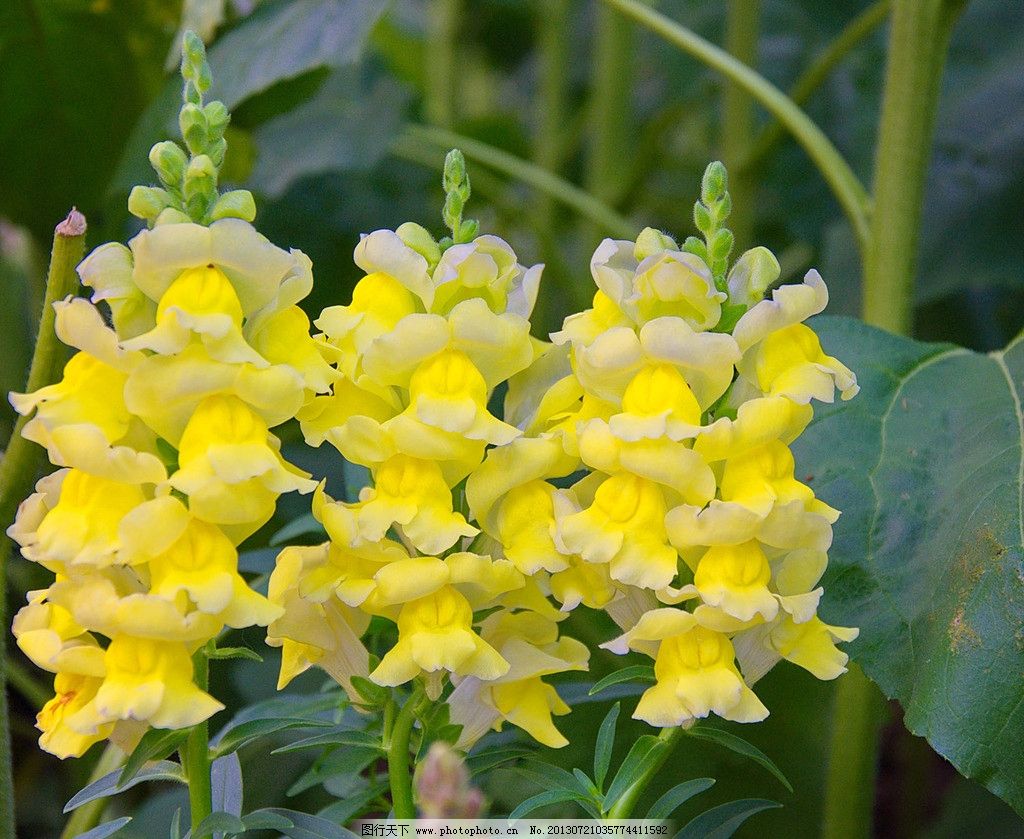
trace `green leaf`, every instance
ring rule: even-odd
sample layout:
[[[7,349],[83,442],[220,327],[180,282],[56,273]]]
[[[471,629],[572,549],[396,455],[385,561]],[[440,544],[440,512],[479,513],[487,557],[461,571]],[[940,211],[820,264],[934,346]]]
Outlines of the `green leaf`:
[[[676,836],[676,839],[729,839],[746,820],[760,812],[782,806],[776,802],[763,799],[743,799],[714,807],[691,820]]]
[[[382,76],[368,81],[358,68],[341,68],[333,73],[310,100],[260,126],[253,135],[259,152],[254,168],[245,185],[270,197],[278,197],[300,178],[332,171],[366,171],[387,154],[402,125],[407,95],[392,79]]]
[[[793,787],[777,765],[759,749],[742,738],[727,731],[705,725],[697,724],[686,732],[689,736],[713,742],[754,761],[762,766],[778,779],[789,792],[793,792]]]
[[[715,784],[715,780],[711,778],[698,778],[681,783],[670,789],[659,798],[650,809],[645,818],[652,820],[662,820],[666,819],[680,806],[691,798],[705,791]]]
[[[540,808],[562,802],[573,801],[579,803],[580,799],[587,800],[584,796],[565,789],[558,789],[544,792],[527,799],[513,809],[508,818],[511,823]]]
[[[533,750],[518,748],[511,748],[503,746],[485,750],[469,755],[466,759],[466,765],[470,772],[471,777],[484,773],[500,765],[516,760],[529,757],[535,753]]]
[[[117,794],[144,782],[162,780],[186,783],[184,774],[179,764],[168,761],[158,761],[139,770],[132,779],[123,785],[118,785],[121,769],[114,770],[81,790],[66,803],[63,812],[67,813],[91,801]]]
[[[651,735],[643,735],[635,741],[608,788],[604,801],[604,809],[607,813],[612,807],[641,776],[649,763],[655,760],[659,751],[670,746],[667,742]]]
[[[223,812],[237,817],[241,815],[243,800],[243,783],[240,762],[236,751],[213,760],[210,769],[211,776],[212,804],[214,810]]]
[[[118,832],[119,830],[132,821],[132,817],[126,816],[104,823],[77,835],[74,839],[104,839]]]
[[[289,729],[302,728],[330,727],[334,724],[326,721],[289,717],[283,718],[270,718],[246,721],[234,726],[230,725],[221,731],[211,749],[211,754],[214,758],[229,754],[264,736]]]
[[[360,792],[347,795],[344,800],[337,801],[320,811],[318,815],[333,822],[342,824],[346,823],[361,813],[367,805],[381,795],[387,792],[389,788],[389,782],[385,780],[368,786]]]
[[[279,817],[281,821],[273,828],[294,839],[355,839],[355,834],[345,828],[320,817],[285,808],[272,807],[255,811],[249,814],[246,819],[259,814],[265,816]],[[285,826],[283,821],[288,821],[290,826]]]
[[[262,662],[262,657],[252,650],[246,647],[222,647],[208,651],[207,656],[211,660],[220,659],[245,659],[258,662]]]
[[[383,751],[379,737],[364,731],[353,730],[347,727],[341,727],[290,743],[275,749],[271,754],[279,754],[313,747],[334,746],[354,746],[375,748]]]
[[[147,762],[155,760],[161,760],[172,754],[188,737],[189,733],[187,729],[181,730],[149,729],[143,736],[136,747],[126,760],[118,779],[118,785],[122,787],[132,779]]]
[[[242,817],[242,820],[247,830],[281,830],[294,827],[294,823],[288,818],[278,813],[265,810],[256,810]]]
[[[517,766],[516,770],[530,777],[545,787],[569,791],[589,799],[590,791],[588,784],[581,784],[578,778],[574,775],[561,768],[535,760],[528,760]]]
[[[217,811],[207,816],[191,834],[190,839],[204,839],[215,834],[224,834],[237,835],[249,829],[247,825],[239,816],[225,812]]]
[[[590,697],[597,694],[609,687],[625,682],[638,681],[655,681],[654,670],[652,666],[646,665],[637,665],[623,668],[610,674],[596,682],[589,690]]]
[[[371,705],[383,705],[390,697],[391,693],[389,689],[378,685],[366,678],[359,676],[352,676],[351,681],[353,686],[363,699]]]
[[[605,780],[612,756],[617,721],[620,710],[620,703],[614,703],[602,722],[597,735],[594,760],[594,782],[599,790],[603,790]]]
[[[1004,351],[986,355],[947,345],[926,344],[896,337],[852,320],[823,318],[814,322],[828,351],[839,355],[857,374],[863,391],[851,402],[816,408],[817,418],[793,447],[800,477],[808,476],[821,498],[844,512],[836,527],[821,616],[829,623],[861,627],[860,639],[848,646],[852,656],[887,695],[903,704],[907,729],[926,739],[963,774],[976,779],[1024,815],[1024,750],[1009,745],[1024,741],[1024,718],[1020,674],[1024,672],[1024,613],[1021,590],[1024,544],[1021,393],[1024,388],[1024,341],[1019,338]]]
[[[352,65],[359,61],[370,31],[385,7],[379,0],[279,0],[264,4],[211,46],[208,55],[213,77],[209,98],[221,100],[230,109],[281,82],[295,79],[319,68]],[[151,178],[143,165],[153,143],[177,134],[175,120],[180,100],[180,81],[172,77],[140,118],[123,153],[114,184],[117,192],[126,193],[134,183],[148,182]]]
[[[306,790],[341,776],[346,777],[358,775],[371,763],[380,758],[380,750],[376,748],[358,747],[347,747],[333,750],[316,761],[314,765],[295,781],[287,791],[288,796],[294,796]]]

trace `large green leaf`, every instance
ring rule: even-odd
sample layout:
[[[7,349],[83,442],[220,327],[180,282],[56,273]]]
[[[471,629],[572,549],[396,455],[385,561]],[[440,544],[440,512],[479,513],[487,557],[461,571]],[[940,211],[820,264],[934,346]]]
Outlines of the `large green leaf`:
[[[827,349],[840,355],[857,374],[863,391],[854,401],[824,407],[794,448],[800,473],[826,501],[844,511],[836,527],[822,613],[826,621],[861,627],[861,636],[849,649],[868,675],[904,706],[906,727],[927,740],[965,775],[976,779],[1024,814],[1024,583],[1024,544],[1021,392],[1024,388],[1024,341],[1020,337],[1004,351],[986,355],[947,345],[924,344],[896,337],[851,320],[822,318],[815,324]]]
[[[208,52],[213,81],[209,97],[221,99],[230,109],[279,83],[295,79],[319,68],[351,65],[358,61],[373,26],[387,4],[381,0],[278,0],[264,5],[212,45]],[[172,77],[142,115],[125,150],[112,188],[115,193],[125,193],[133,184],[152,180],[147,168],[148,151],[152,144],[176,133],[175,120],[180,103],[180,79]]]

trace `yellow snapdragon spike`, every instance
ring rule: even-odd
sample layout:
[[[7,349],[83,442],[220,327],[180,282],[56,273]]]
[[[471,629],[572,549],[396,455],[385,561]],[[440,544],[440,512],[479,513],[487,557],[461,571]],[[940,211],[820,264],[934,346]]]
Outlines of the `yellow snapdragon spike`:
[[[496,445],[506,445],[521,434],[519,430],[493,417],[487,409],[488,392],[486,382],[465,353],[449,348],[420,364],[410,379],[408,414],[424,424],[474,440],[481,440]]]
[[[60,471],[59,499],[40,521],[32,544],[23,544],[23,552],[29,559],[69,565],[86,564],[101,567],[114,563],[120,546],[119,529],[122,518],[147,499],[140,486],[112,481],[72,469]]]
[[[534,308],[543,266],[538,265],[528,269],[520,265],[511,247],[497,236],[484,235],[468,243],[454,245],[445,250],[432,274],[433,298],[429,306],[431,312],[446,314],[462,301],[475,298],[482,299],[494,313],[509,312],[527,319]]]
[[[473,616],[469,601],[453,587],[447,586],[434,593],[404,605],[398,615],[399,641],[383,658],[370,677],[379,685],[394,686],[407,682],[422,673],[439,673],[445,671],[464,676],[471,676],[490,681],[509,671],[509,664],[494,648],[483,640],[472,628]]]
[[[304,402],[304,381],[297,371],[283,364],[260,368],[248,363],[232,364],[212,359],[201,345],[192,344],[173,356],[151,355],[133,369],[125,386],[125,400],[129,410],[172,445],[177,445],[196,408],[208,397],[218,395],[234,396],[246,403],[271,427],[281,424],[297,414]]]
[[[755,540],[736,546],[727,545],[710,548],[700,560],[695,573],[694,585],[704,604],[720,608],[725,613],[742,621],[749,621],[758,614],[765,620],[772,620],[778,612],[779,605],[774,595],[769,591],[768,584],[771,579],[771,569],[766,555]]]
[[[531,575],[542,569],[549,572],[565,571],[570,565],[569,557],[559,551],[554,541],[556,530],[554,498],[556,491],[552,485],[540,480],[533,480],[512,489],[501,503],[495,524],[496,536],[503,546],[506,557],[524,574]]]
[[[657,250],[649,254],[638,253],[636,243],[606,239],[596,249],[591,261],[591,270],[597,286],[638,326],[659,317],[668,316],[681,319],[696,330],[704,331],[715,326],[721,316],[721,304],[726,298],[725,294],[716,290],[710,269],[701,259],[691,254],[668,248]]]
[[[310,492],[316,487],[307,474],[286,463],[279,453],[279,440],[269,433],[265,421],[242,400],[231,396],[210,396],[197,406],[182,434],[179,444],[179,469],[170,478],[171,486],[189,496],[189,508],[196,517],[213,523],[243,526],[243,530],[254,531],[272,516],[278,494],[291,491]]]
[[[42,669],[56,673],[64,672],[90,676],[102,676],[106,670],[103,664],[103,650],[92,635],[76,622],[70,612],[62,607],[35,597],[38,593],[32,593],[30,602],[15,615],[12,629],[19,648],[29,660]]]
[[[310,334],[310,320],[299,306],[291,306],[261,317],[255,318],[247,324],[245,329],[246,339],[256,353],[271,364],[289,367],[299,373],[308,392],[322,394],[329,393],[331,385],[342,376],[328,361],[339,358],[338,352],[322,339],[314,339]]]
[[[418,311],[416,297],[398,280],[385,273],[376,272],[367,275],[357,282],[353,290],[351,303],[346,306],[333,306],[324,310],[315,322],[332,346],[338,348],[340,369],[347,378],[356,380],[362,373],[361,357],[377,338],[392,331],[403,318]]]
[[[770,513],[774,505],[797,501],[803,502],[808,511],[820,514],[833,523],[838,516],[838,512],[815,498],[811,489],[794,478],[795,465],[792,453],[782,442],[774,441],[726,461],[720,483],[720,493],[722,500],[735,502],[764,517]]]
[[[176,642],[117,636],[112,639],[105,655],[106,674],[93,699],[67,719],[70,726],[85,733],[97,733],[104,725],[121,720],[144,721],[157,728],[186,728],[203,721],[225,707],[192,683],[193,667],[188,647]]]
[[[696,436],[701,424],[701,409],[689,386],[677,368],[669,364],[648,365],[640,370],[627,386],[622,398],[622,413],[612,416],[608,423],[613,435],[624,441],[636,441],[641,439],[666,437],[676,441]]]
[[[93,701],[104,680],[100,677],[67,672],[58,672],[54,680],[54,697],[46,703],[37,715],[36,726],[42,733],[39,741],[40,747],[59,758],[80,757],[95,743],[107,738],[114,728],[114,723],[110,722],[97,726],[90,732],[79,732],[68,723],[69,719],[75,718]]]
[[[235,290],[225,274],[213,265],[184,270],[170,285],[159,300],[156,313],[156,324],[153,329],[121,344],[128,350],[147,349],[163,355],[170,355],[181,351],[194,340],[199,339],[212,359],[229,363],[251,362],[257,366],[267,366],[267,361],[246,342],[242,334],[243,311]]]
[[[771,333],[746,353],[737,366],[740,374],[755,383],[762,392],[771,396],[783,396],[795,402],[807,404],[812,399],[827,402],[833,402],[835,390],[839,390],[844,401],[852,398],[859,390],[855,376],[845,365],[823,352],[817,335],[805,324],[795,324]]]
[[[319,666],[331,675],[354,700],[358,697],[350,682],[353,676],[367,677],[369,673],[369,654],[359,639],[369,624],[370,616],[348,606],[337,599],[325,598],[322,602],[302,596],[300,589],[303,580],[327,563],[330,546],[326,544],[313,547],[287,547],[278,556],[269,584],[268,600],[281,608],[281,615],[268,626],[267,644],[283,648],[278,688],[284,687],[295,677],[313,665]]]
[[[768,716],[768,710],[745,683],[736,666],[733,646],[724,634],[696,625],[687,632],[667,638],[660,642],[655,663],[656,685],[644,692],[633,716],[660,727],[680,725],[694,719],[705,718],[712,712],[725,719],[740,722],[758,722]]]
[[[417,549],[429,555],[437,554],[449,548],[461,537],[475,535],[479,530],[467,523],[464,517],[452,509],[451,493],[438,464],[401,455],[395,455],[380,466],[374,473],[374,487],[364,489],[356,506],[361,536],[370,541],[380,540],[392,525],[401,525],[405,534]]]
[[[659,589],[669,584],[676,575],[678,555],[668,544],[664,524],[666,508],[663,490],[652,482],[623,472],[605,479],[597,489],[593,502],[586,510],[563,517],[558,523],[559,536],[568,550],[579,555],[587,562],[609,564],[612,579],[645,588]]]
[[[237,570],[237,552],[233,543],[219,529],[200,520],[194,518],[179,538],[166,551],[151,559],[148,565],[151,593],[174,602],[180,593],[185,592],[198,611],[215,616],[227,626],[241,628],[255,625],[266,626],[281,615],[283,609],[270,603],[261,595],[250,589]]]

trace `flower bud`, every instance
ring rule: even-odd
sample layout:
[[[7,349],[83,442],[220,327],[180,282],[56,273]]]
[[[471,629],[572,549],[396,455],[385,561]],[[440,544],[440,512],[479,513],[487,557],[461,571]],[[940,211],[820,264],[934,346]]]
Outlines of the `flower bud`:
[[[188,160],[183,150],[175,143],[171,141],[163,141],[154,145],[150,152],[149,159],[160,180],[166,185],[179,190],[188,164]]]
[[[145,186],[135,186],[130,193],[128,201],[129,212],[136,217],[150,221],[155,220],[164,209],[173,204],[173,200],[169,193],[164,189]]]
[[[679,249],[678,245],[672,237],[654,228],[648,227],[643,230],[637,238],[634,249],[634,256],[639,263],[647,257],[665,250],[675,251]]]
[[[208,128],[207,119],[203,109],[193,102],[189,101],[182,108],[179,114],[179,127],[183,138],[189,150],[194,154],[201,153],[208,141]]]
[[[421,816],[425,818],[479,818],[484,808],[484,799],[480,790],[470,785],[468,772],[461,756],[444,741],[436,741],[431,746],[426,756],[417,769],[415,783],[417,801]]]
[[[405,245],[411,248],[426,259],[431,269],[437,264],[441,257],[440,247],[431,234],[421,225],[411,222],[406,222],[398,227],[395,232]]]

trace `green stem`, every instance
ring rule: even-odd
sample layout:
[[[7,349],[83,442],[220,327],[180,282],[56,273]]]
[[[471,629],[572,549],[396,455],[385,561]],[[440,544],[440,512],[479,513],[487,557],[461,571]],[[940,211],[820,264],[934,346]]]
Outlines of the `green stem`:
[[[44,301],[26,388],[29,393],[57,381],[65,359],[64,351],[54,332],[55,313],[52,304],[75,292],[79,283],[75,268],[83,257],[86,227],[85,217],[74,208],[66,219],[56,226],[54,235]],[[0,466],[0,521],[4,527],[11,522],[18,504],[29,492],[43,461],[43,450],[23,438],[20,434],[28,418],[19,417]],[[0,641],[0,839],[14,839],[15,833],[13,774],[6,686],[7,675],[6,644]],[[0,626],[6,626],[6,563],[11,544],[5,540],[0,548]]]
[[[85,804],[73,811],[60,835],[60,839],[72,839],[100,824],[109,801],[109,798],[99,798]],[[118,768],[124,763],[127,757],[123,751],[112,743],[107,743],[97,763],[89,776],[87,783],[91,784]]]
[[[466,157],[515,179],[549,195],[597,224],[608,234],[621,238],[633,238],[637,232],[636,225],[607,206],[593,196],[553,174],[529,162],[482,142],[440,128],[413,125],[407,126],[405,135],[400,141],[430,145],[445,150],[455,147],[460,148]]]
[[[796,105],[803,105],[847,56],[854,49],[881,25],[888,17],[892,0],[878,0],[847,25],[840,33],[800,76],[787,94]],[[740,168],[744,170],[756,169],[759,164],[785,135],[787,131],[777,119],[772,119],[765,127],[751,145],[750,151]],[[730,171],[731,179],[736,176],[734,171]]]
[[[416,815],[412,783],[412,769],[410,755],[410,740],[412,731],[420,705],[424,697],[422,686],[418,684],[397,715],[392,728],[387,752],[388,769],[394,817],[398,819],[413,819]]]
[[[659,735],[659,739],[665,742],[666,746],[648,763],[643,772],[637,779],[614,803],[605,816],[609,820],[630,818],[634,806],[651,781],[659,771],[672,752],[675,745],[682,736],[684,729],[677,727],[663,729]]]
[[[458,24],[460,17],[460,0],[432,0],[427,9],[427,47],[425,51],[425,90],[424,111],[427,121],[439,126],[449,128],[455,123],[455,104],[457,100],[456,82],[457,40]]]
[[[869,218],[870,202],[865,189],[843,157],[815,123],[787,96],[762,76],[721,49],[680,24],[646,6],[638,0],[602,0],[607,4],[613,6],[723,75],[750,94],[781,122],[804,148],[829,185],[850,221],[862,250],[866,251],[869,238]]]
[[[872,818],[874,806],[879,734],[886,715],[886,708],[879,689],[866,677],[858,666],[851,664],[848,672],[837,682],[833,711],[832,732],[826,781],[822,835],[823,839],[868,839],[872,834]]]
[[[52,690],[35,677],[35,673],[31,671],[15,658],[7,657],[6,662],[6,675],[9,686],[19,692],[31,705],[36,710],[41,709],[50,699],[52,695]]]
[[[601,5],[596,10],[593,62],[588,110],[590,144],[586,160],[585,187],[596,199],[609,206],[615,206],[629,180],[626,162],[632,159],[630,152],[630,131],[632,123],[632,74],[635,27],[633,22],[612,8]],[[590,230],[585,233],[587,240],[597,238],[596,231]]]
[[[909,333],[912,319],[913,285],[923,195],[941,79],[950,35],[964,0],[894,0],[886,76],[876,154],[874,182],[874,209],[869,246],[864,263],[864,287],[863,316],[868,323],[899,333]]]
[[[185,744],[180,753],[188,784],[191,816],[191,824],[193,831],[212,811],[212,793],[208,728],[208,723],[205,721],[193,727]],[[194,668],[194,679],[197,686],[204,691],[208,689],[209,663],[205,649],[201,649],[193,656]]]
[[[534,161],[539,168],[558,175],[562,165],[566,122],[568,80],[567,66],[568,54],[568,24],[569,0],[543,0],[537,4],[539,76],[536,137],[534,145]],[[539,226],[550,229],[554,221],[556,204],[550,196],[543,192],[538,194],[537,211]]]
[[[754,118],[753,99],[743,88],[733,82],[725,85],[722,92],[721,147],[723,161],[730,172],[729,188],[732,198],[732,210],[729,220],[729,226],[735,236],[736,252],[741,252],[752,243],[756,203],[754,199],[756,181],[752,173],[740,165],[749,153],[750,141],[754,134]],[[761,13],[761,0],[729,0],[727,7],[725,39],[725,49],[737,60],[750,67],[756,67]]]

